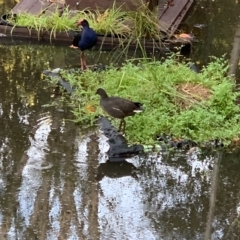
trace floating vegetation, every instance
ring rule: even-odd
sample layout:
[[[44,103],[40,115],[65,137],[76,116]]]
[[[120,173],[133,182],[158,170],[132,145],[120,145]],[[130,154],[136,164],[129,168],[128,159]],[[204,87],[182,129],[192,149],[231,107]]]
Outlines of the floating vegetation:
[[[157,61],[150,62],[146,60],[140,60],[138,64],[134,64],[134,60],[129,60],[120,68],[110,67],[104,71],[99,72],[87,70],[81,74],[72,72],[65,70],[61,72],[62,77],[75,87],[75,91],[71,98],[71,105],[77,121],[86,127],[94,124],[96,116],[105,114],[99,106],[99,98],[95,93],[97,88],[102,87],[108,92],[110,96],[118,96],[140,102],[144,104],[144,112],[133,117],[126,118],[127,123],[126,132],[128,140],[133,143],[152,144],[156,141],[156,136],[163,134],[171,135],[176,139],[189,139],[199,143],[203,143],[212,140],[217,140],[227,145],[239,138],[240,128],[239,120],[240,116],[239,107],[236,101],[240,93],[236,88],[236,84],[233,79],[227,76],[228,65],[224,58],[212,58],[212,62],[205,66],[199,74],[190,70],[188,64],[183,63],[179,63],[174,53],[163,62]],[[112,119],[113,124],[117,127],[119,123],[117,119]]]

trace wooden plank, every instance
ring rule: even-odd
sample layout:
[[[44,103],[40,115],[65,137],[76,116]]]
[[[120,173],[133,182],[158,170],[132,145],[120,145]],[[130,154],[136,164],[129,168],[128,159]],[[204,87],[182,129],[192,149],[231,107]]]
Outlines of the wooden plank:
[[[42,12],[51,5],[53,4],[53,3],[41,0],[38,0],[35,4],[30,7],[27,12],[31,14],[36,15],[40,14]],[[28,1],[30,0],[26,0],[24,1]]]
[[[32,14],[37,15],[45,11],[45,14],[50,14],[56,10],[56,8],[63,10],[65,6],[70,6],[70,9],[80,9],[82,10],[89,7],[91,9],[100,8],[104,10],[112,6],[113,3],[112,0],[104,0],[100,1],[94,0],[66,0],[66,5],[63,5],[64,0],[21,0],[11,11],[16,14],[23,12],[31,13]],[[170,0],[174,3],[170,5],[168,4],[169,0],[159,0],[159,13],[159,21],[161,29],[167,36],[169,38],[174,34],[185,15],[192,4],[195,0]],[[126,1],[122,0],[115,0],[116,7],[121,6],[132,10],[136,9],[137,6],[141,6],[142,1],[146,2],[147,0],[138,0],[134,1],[130,0]]]
[[[43,12],[47,10],[48,10],[46,14],[49,14],[49,12],[55,12],[56,8],[59,9],[60,13],[64,9],[65,5],[62,1],[44,0],[21,0],[12,10],[13,13],[17,14],[25,12],[28,13],[35,15],[38,15]]]
[[[194,1],[195,0],[189,0],[185,7],[183,9],[181,13],[171,26],[170,31],[170,35],[172,36],[176,31],[178,27],[187,13],[187,12],[192,5]]]
[[[91,9],[95,9],[97,8],[103,10],[107,10],[105,9],[110,8],[114,5],[112,4],[115,3],[115,6],[118,7],[122,6],[122,9],[127,10],[136,10],[136,8],[142,5],[142,0],[118,0],[112,1],[114,0],[66,0],[66,5],[70,5],[70,9],[83,10],[87,8]],[[148,1],[144,0],[143,2],[147,2]]]
[[[186,5],[188,1],[189,0],[184,0],[178,1],[180,0],[175,0],[174,2],[174,6],[168,6],[164,13],[161,17],[160,20],[164,22],[164,23],[169,25],[170,26],[175,20],[177,16],[179,16],[182,10]]]
[[[161,17],[165,11],[168,7],[168,0],[159,0],[158,10],[159,12],[159,18],[161,18]]]
[[[17,14],[23,12],[27,12],[29,8],[30,8],[40,0],[31,0],[33,1],[25,0],[21,0],[11,11],[12,13]]]
[[[40,13],[52,4],[52,3],[45,0],[22,0],[10,11],[15,14],[23,13],[30,13],[36,15],[40,14]]]
[[[60,14],[62,13],[65,7],[65,5],[60,3],[59,3],[55,2],[57,3],[53,3],[47,8],[46,8],[45,12],[44,10],[45,15],[50,15],[54,13],[55,13],[56,9],[57,9]]]
[[[0,33],[5,34],[7,37],[0,37],[0,43],[5,42],[10,40],[14,41],[19,40],[35,40],[39,42],[44,42],[48,44],[55,44],[63,46],[68,46],[72,43],[72,38],[69,34],[65,32],[61,32],[57,33],[55,38],[47,31],[41,31],[40,36],[36,30],[31,30],[31,34],[27,28],[19,27],[13,28],[9,26],[0,25]],[[181,39],[171,42],[171,41],[164,43],[155,42],[154,40],[150,39],[142,39],[141,43],[147,51],[159,50],[160,51],[169,51],[169,48],[173,50],[177,46],[179,47],[186,44],[186,42],[181,41]],[[129,44],[127,40],[125,44],[121,45],[119,39],[117,38],[98,36],[98,41],[97,45],[94,49],[110,50],[128,45],[129,49],[136,50],[136,43],[133,42]]]
[[[188,10],[191,6],[193,4],[194,0],[175,0],[173,6],[167,6],[167,7],[161,15],[159,20],[162,27],[167,33],[170,38],[173,34],[174,34],[182,20],[186,14]]]

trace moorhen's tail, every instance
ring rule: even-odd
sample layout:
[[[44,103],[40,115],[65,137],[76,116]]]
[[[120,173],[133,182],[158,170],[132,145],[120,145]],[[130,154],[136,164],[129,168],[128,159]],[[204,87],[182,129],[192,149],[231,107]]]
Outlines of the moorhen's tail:
[[[136,112],[141,112],[145,109],[143,109],[143,104],[139,102],[134,102],[134,103],[136,107],[137,108],[133,111]]]

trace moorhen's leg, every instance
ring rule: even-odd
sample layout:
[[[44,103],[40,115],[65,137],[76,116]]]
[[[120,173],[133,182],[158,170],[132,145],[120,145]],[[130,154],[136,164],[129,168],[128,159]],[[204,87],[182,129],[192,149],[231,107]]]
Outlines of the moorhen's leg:
[[[123,119],[121,119],[119,127],[118,132],[120,132],[122,127]]]
[[[123,120],[123,131],[122,129],[123,134],[125,134],[125,130],[126,122],[124,118]]]

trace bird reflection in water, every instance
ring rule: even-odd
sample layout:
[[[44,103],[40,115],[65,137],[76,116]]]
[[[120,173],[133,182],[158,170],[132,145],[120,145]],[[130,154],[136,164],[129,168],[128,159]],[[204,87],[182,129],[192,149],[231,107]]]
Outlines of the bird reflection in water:
[[[144,151],[142,145],[137,145],[129,146],[126,140],[111,124],[109,120],[105,117],[98,118],[98,123],[103,134],[108,138],[109,148],[107,152],[108,158],[107,162],[100,164],[97,171],[97,175],[96,180],[101,181],[105,176],[111,178],[119,178],[127,176],[130,176],[136,179],[138,178],[137,176],[138,168],[131,163],[125,160],[128,158],[130,158],[140,154]]]
[[[111,178],[119,178],[123,177],[130,176],[136,179],[138,179],[137,172],[137,168],[131,163],[127,161],[122,159],[122,161],[120,162],[112,162],[110,158],[107,162],[103,163],[100,164],[98,168],[97,173],[96,179],[97,181],[101,181],[105,176]]]

